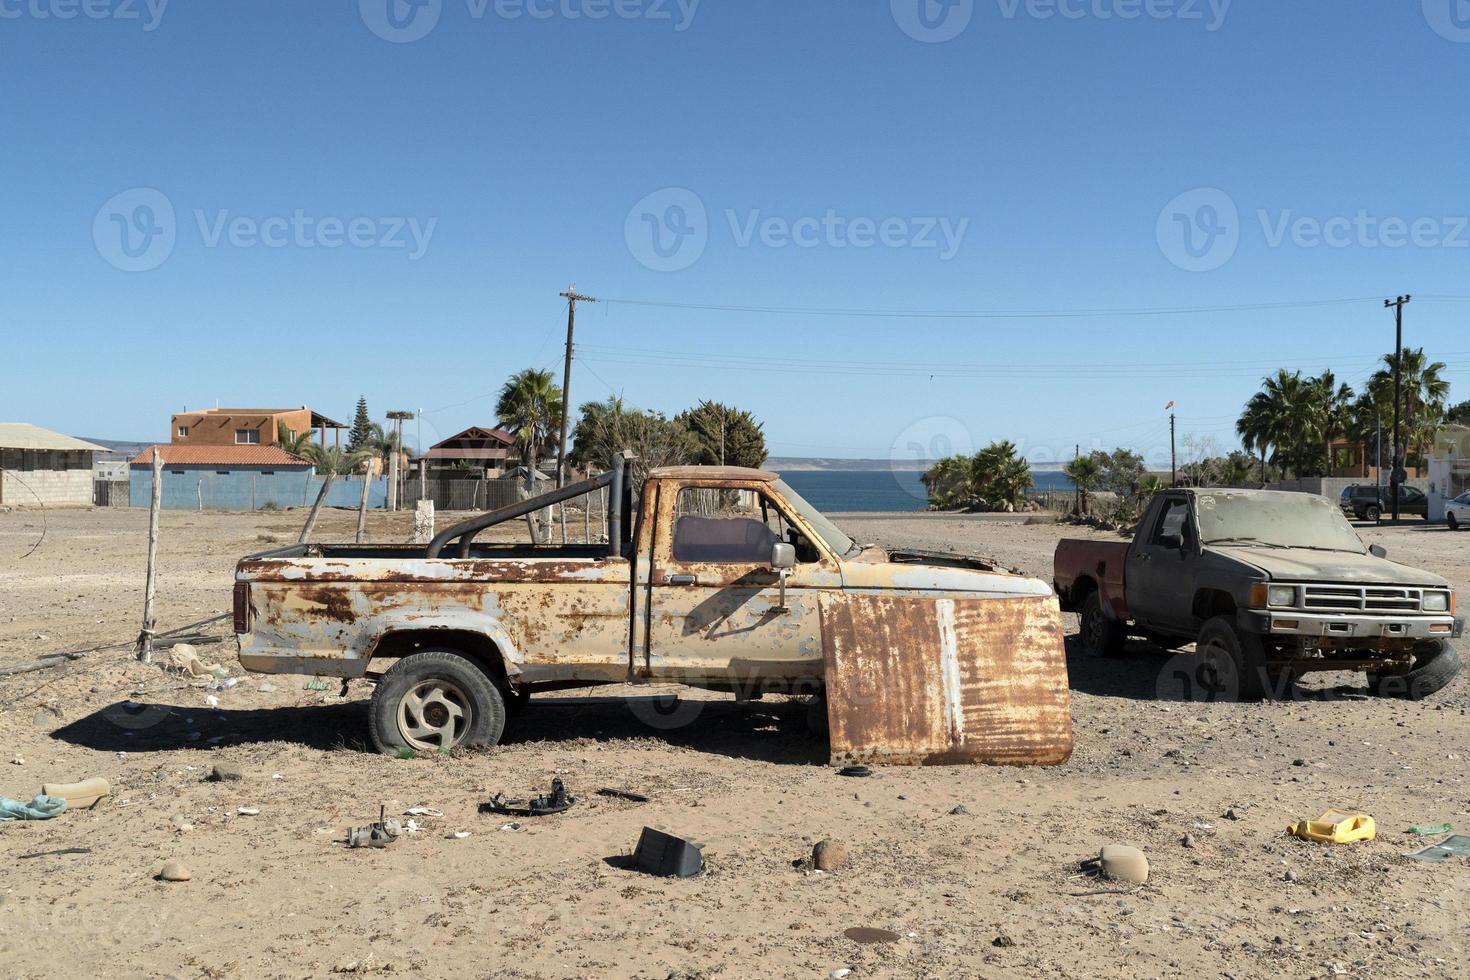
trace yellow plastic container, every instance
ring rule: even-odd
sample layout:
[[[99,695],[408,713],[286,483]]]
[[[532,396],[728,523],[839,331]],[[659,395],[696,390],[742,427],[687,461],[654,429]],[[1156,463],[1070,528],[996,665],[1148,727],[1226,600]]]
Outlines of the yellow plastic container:
[[[1315,820],[1302,821],[1287,828],[1288,833],[1305,840],[1326,843],[1342,844],[1376,839],[1376,827],[1374,819],[1366,814],[1329,810]]]

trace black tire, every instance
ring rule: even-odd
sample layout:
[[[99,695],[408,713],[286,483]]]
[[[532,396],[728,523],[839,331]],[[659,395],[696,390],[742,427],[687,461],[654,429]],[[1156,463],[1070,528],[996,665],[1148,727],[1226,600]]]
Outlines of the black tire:
[[[1381,509],[1377,506],[1369,506],[1364,511],[1362,519],[1376,523],[1381,518]]]
[[[480,666],[459,652],[441,649],[420,651],[400,660],[385,673],[375,689],[370,708],[370,738],[375,749],[388,755],[409,751],[447,751],[458,746],[486,746],[498,744],[505,727],[506,712],[504,700],[498,687]],[[415,721],[421,733],[417,737],[413,734]],[[409,698],[416,695],[417,704]]]
[[[1418,701],[1443,689],[1460,673],[1462,663],[1454,647],[1446,640],[1434,640],[1416,646],[1414,666],[1405,672],[1385,675],[1369,673],[1367,677],[1369,690],[1377,696],[1402,698],[1413,701]]]
[[[1201,629],[1196,645],[1196,655],[1212,664],[1219,683],[1220,700],[1229,700],[1232,695],[1242,701],[1290,699],[1295,686],[1296,672],[1286,667],[1268,667],[1266,652],[1260,637],[1237,629],[1232,616],[1217,616],[1207,621]]]
[[[1459,523],[1456,516],[1453,512],[1447,513],[1447,521],[1449,529],[1453,532],[1459,530]]]
[[[1103,609],[1099,592],[1094,588],[1083,600],[1079,610],[1080,623],[1078,637],[1079,644],[1084,654],[1090,657],[1113,657],[1122,654],[1126,640],[1126,630],[1123,624],[1107,617]]]

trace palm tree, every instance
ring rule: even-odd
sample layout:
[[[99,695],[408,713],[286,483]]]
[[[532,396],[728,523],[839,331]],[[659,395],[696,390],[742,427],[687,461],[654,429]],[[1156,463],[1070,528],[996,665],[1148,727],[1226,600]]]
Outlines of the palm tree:
[[[1236,425],[1236,431],[1248,453],[1259,454],[1261,478],[1264,483],[1268,451],[1271,447],[1271,428],[1270,424],[1271,406],[1269,397],[1263,392],[1257,392],[1248,402]]]
[[[1020,456],[1015,445],[1008,441],[994,443],[975,455],[972,462],[972,484],[980,489],[981,493],[993,507],[999,502],[1007,505],[1013,510],[1018,506],[1021,495],[1033,485],[1032,471],[1028,462]]]
[[[498,425],[514,436],[523,461],[528,470],[528,481],[533,477],[538,463],[541,448],[551,441],[560,426],[563,412],[562,392],[550,370],[525,369],[511,376],[502,387],[496,407]]]
[[[974,498],[973,469],[971,457],[953,456],[938,460],[921,478],[927,490],[932,508],[944,510],[968,504]]]
[[[1404,445],[1401,450],[1406,456],[1411,452],[1417,452],[1421,459],[1427,454],[1446,412],[1449,383],[1442,376],[1447,367],[1443,362],[1429,362],[1422,348],[1402,351],[1402,400],[1401,405]],[[1394,356],[1390,354],[1383,357],[1385,367],[1374,374],[1367,386],[1373,403],[1377,405],[1386,439],[1392,437],[1394,389]]]
[[[335,446],[330,447],[311,443],[301,455],[314,464],[319,473],[324,475],[323,484],[316,498],[298,539],[299,544],[306,542],[314,528],[322,506],[337,475],[349,473],[359,465],[371,457],[369,451],[345,451]]]
[[[1089,513],[1089,492],[1101,478],[1101,468],[1097,460],[1090,454],[1085,456],[1078,456],[1066,464],[1063,471],[1076,486],[1079,493],[1080,513],[1085,516]]]
[[[287,427],[284,422],[278,422],[278,443],[283,450],[301,458],[307,458],[308,451],[312,445],[312,432],[308,430],[298,433]]]
[[[1301,373],[1279,369],[1276,374],[1263,379],[1262,390],[1251,398],[1237,424],[1237,433],[1265,458],[1266,448],[1271,448],[1271,463],[1291,467],[1297,477],[1310,467],[1320,445],[1325,418],[1319,407],[1325,400],[1318,395],[1318,379],[1304,379]]]
[[[1345,383],[1338,385],[1332,371],[1328,370],[1318,377],[1310,380],[1312,407],[1315,427],[1323,444],[1325,475],[1330,478],[1333,474],[1332,443],[1337,437],[1349,434],[1353,423],[1354,390]]]

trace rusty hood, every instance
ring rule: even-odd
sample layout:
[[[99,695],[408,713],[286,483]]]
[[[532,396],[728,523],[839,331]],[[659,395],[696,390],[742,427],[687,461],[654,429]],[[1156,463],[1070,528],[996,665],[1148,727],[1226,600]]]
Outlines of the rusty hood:
[[[1060,613],[1056,597],[934,598],[848,593],[823,595],[821,613],[832,762],[872,761],[916,765],[983,763],[1001,765],[1055,765],[1067,761],[1072,750],[1070,695]]]
[[[869,547],[842,564],[844,587],[851,590],[877,590],[993,597],[1022,596],[1050,596],[1053,590],[1046,583],[1022,575],[1017,571],[985,557],[910,550],[888,552],[876,547]]]

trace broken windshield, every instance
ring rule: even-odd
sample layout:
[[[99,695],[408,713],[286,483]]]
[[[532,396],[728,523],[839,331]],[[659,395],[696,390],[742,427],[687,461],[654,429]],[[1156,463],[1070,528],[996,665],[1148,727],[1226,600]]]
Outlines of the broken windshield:
[[[1250,494],[1215,491],[1198,493],[1196,500],[1201,539],[1206,544],[1254,547],[1303,548],[1365,554],[1366,547],[1336,505],[1319,495],[1306,493]]]
[[[819,511],[805,500],[783,481],[777,481],[774,486],[799,514],[839,557],[847,557],[858,549],[856,543]]]

